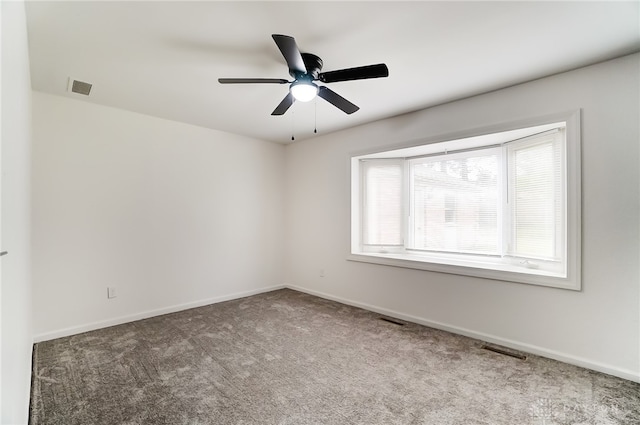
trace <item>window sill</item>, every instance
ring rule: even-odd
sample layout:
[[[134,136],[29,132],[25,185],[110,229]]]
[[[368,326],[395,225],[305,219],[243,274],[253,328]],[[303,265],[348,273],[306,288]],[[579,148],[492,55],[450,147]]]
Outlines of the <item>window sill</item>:
[[[548,271],[533,269],[507,264],[493,264],[440,257],[426,258],[422,256],[403,253],[351,253],[347,255],[347,260],[397,267],[474,277],[558,288],[580,291],[580,280],[563,277]]]

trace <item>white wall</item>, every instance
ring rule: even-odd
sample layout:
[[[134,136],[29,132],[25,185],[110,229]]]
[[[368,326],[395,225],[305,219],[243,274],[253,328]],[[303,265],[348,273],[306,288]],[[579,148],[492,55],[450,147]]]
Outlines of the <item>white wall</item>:
[[[639,54],[390,119],[287,146],[287,240],[286,283],[309,292],[386,312],[398,316],[593,368],[630,379],[640,380],[639,237],[640,200],[639,179]],[[582,108],[583,234],[583,288],[581,292],[346,261],[349,244],[349,178],[347,161],[349,153],[373,147],[392,145],[425,137],[445,134]],[[319,277],[319,269],[324,269],[325,277]]]
[[[284,146],[88,103],[83,101],[33,92],[33,260],[34,324],[36,340],[46,339],[265,290],[283,283]],[[117,298],[107,299],[107,286],[116,286]]]
[[[30,192],[29,185],[31,126],[31,92],[24,2],[4,2],[0,2],[2,49],[1,61],[2,65],[1,92],[2,107],[1,118],[1,223],[0,249],[10,252],[1,259],[1,331],[2,341],[0,378],[1,384],[1,424],[27,424],[28,416],[31,364],[32,338],[30,264]]]

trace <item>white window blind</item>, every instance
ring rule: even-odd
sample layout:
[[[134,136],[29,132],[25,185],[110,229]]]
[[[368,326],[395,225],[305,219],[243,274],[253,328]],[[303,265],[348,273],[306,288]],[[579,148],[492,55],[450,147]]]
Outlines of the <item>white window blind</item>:
[[[494,148],[455,154],[443,155],[412,160],[410,165],[411,203],[410,238],[412,242],[410,249],[462,253],[499,254],[499,244],[498,213],[500,196],[498,182],[500,150]]]
[[[402,211],[403,164],[399,161],[378,160],[374,161],[363,161],[361,167],[363,174],[364,189],[363,194],[363,220],[362,239],[363,245],[399,246],[403,244],[402,228],[403,224]]]
[[[513,256],[555,260],[560,260],[563,254],[559,250],[559,243],[564,230],[563,207],[564,198],[562,187],[562,153],[561,144],[557,142],[560,130],[552,134],[534,137],[530,140],[517,143],[510,147],[509,175],[512,182],[509,186],[510,194],[510,204],[513,218],[512,229],[512,239],[509,252]]]

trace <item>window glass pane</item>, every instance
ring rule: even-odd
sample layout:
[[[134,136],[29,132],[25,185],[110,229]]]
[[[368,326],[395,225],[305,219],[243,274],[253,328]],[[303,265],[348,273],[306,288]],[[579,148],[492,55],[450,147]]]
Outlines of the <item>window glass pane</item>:
[[[364,179],[363,241],[363,245],[402,245],[402,164],[397,161],[366,161],[362,163]]]
[[[439,156],[414,160],[411,167],[412,236],[414,249],[466,253],[497,254],[499,249],[498,210],[499,195],[498,186],[499,159],[495,149],[470,152],[463,154]]]
[[[561,169],[559,148],[552,140],[542,143],[514,149],[512,165],[516,169],[511,172],[514,179],[513,185],[514,199],[512,203],[513,215],[513,243],[512,254],[519,256],[553,259],[557,257],[556,248],[556,239],[562,227],[562,214]]]

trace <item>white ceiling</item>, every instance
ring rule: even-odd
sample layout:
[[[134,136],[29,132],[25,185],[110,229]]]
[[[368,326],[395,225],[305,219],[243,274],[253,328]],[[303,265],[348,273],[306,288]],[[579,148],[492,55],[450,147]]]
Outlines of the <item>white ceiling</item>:
[[[317,2],[305,1],[265,2],[148,2],[47,2],[27,2],[28,31],[33,89],[177,121],[281,143],[290,143],[293,129],[297,140],[313,137],[314,121],[322,134],[516,84],[631,53],[640,51],[640,2],[628,2]],[[292,35],[302,51],[316,54],[324,60],[323,72],[383,62],[389,66],[389,78],[333,83],[327,86],[362,108],[349,116],[321,99],[307,103],[298,102],[283,116],[269,115],[287,93],[287,85],[221,85],[216,80],[221,77],[290,79],[285,61],[271,37],[273,33]],[[89,98],[67,91],[69,77],[94,84]]]

